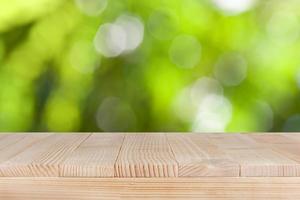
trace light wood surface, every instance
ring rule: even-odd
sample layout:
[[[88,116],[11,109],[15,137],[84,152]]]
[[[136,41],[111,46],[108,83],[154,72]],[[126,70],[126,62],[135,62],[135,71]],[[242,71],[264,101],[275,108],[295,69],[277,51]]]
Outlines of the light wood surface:
[[[80,143],[90,135],[86,134],[54,134],[43,139],[32,145],[28,148],[24,148],[24,150],[18,154],[12,157],[5,161],[0,163],[0,175],[5,176],[10,176],[14,177],[19,176],[58,176],[60,170],[58,166],[61,162],[65,160],[70,153],[77,148]]]
[[[188,200],[186,199],[217,200],[296,200],[300,199],[300,177],[269,177],[268,179],[260,177],[213,177],[191,178],[44,178],[46,177],[32,178],[0,178],[0,199],[9,200],[96,200],[105,200],[132,199],[136,200],[145,199],[149,200],[166,199],[172,200],[176,199]]]
[[[300,134],[257,133],[253,134],[212,134],[146,133],[142,134],[102,133],[61,134],[47,133],[31,133],[29,134],[0,134],[0,199],[133,199],[264,199],[300,199]]]
[[[207,137],[209,138],[209,142],[218,146],[219,148],[224,149],[235,149],[252,148],[256,148],[259,144],[250,137],[248,136],[250,135],[240,134],[226,134],[222,133],[224,134],[208,134]]]
[[[165,134],[160,134],[132,134],[126,135],[117,160],[115,166],[116,177],[174,177],[178,176],[178,166],[175,159],[166,137]]]
[[[50,135],[48,134],[27,134],[17,139],[16,138],[15,142],[10,143],[8,146],[0,151],[0,163],[1,163],[13,157],[24,150],[32,145],[36,142]],[[8,137],[6,138],[0,141],[2,141],[4,143]],[[19,134],[18,136],[20,136]]]
[[[123,177],[203,177],[207,176],[222,177],[229,177],[244,176],[248,177],[295,176],[300,176],[300,138],[298,134],[226,134],[166,134],[162,133],[146,134],[124,134],[118,133],[104,134],[98,133],[70,134],[32,133],[30,134],[8,134],[0,136],[0,176],[9,177]]]
[[[9,135],[4,135],[2,139],[0,136],[0,150],[4,149],[9,146],[17,142],[26,136],[25,134],[13,134]]]
[[[231,156],[235,161],[239,162],[240,166],[240,176],[251,177],[260,177],[281,176],[296,176],[296,177],[300,175],[300,167],[299,163],[282,155],[277,152],[273,151],[269,149],[235,149],[233,150],[227,150]]]
[[[74,177],[78,176],[97,177],[114,177],[114,165],[124,139],[124,135],[120,134],[93,134],[86,140],[71,154],[60,165],[60,176],[67,177],[69,176]]]
[[[239,166],[238,162],[233,161],[222,149],[217,146],[210,143],[209,139],[205,136],[197,134],[190,134],[186,135],[178,134],[171,134],[167,136],[170,145],[174,153],[176,161],[178,162],[179,168],[179,176],[188,177],[211,176],[239,176]]]
[[[294,137],[289,134],[272,134],[268,133],[270,134],[252,134],[247,137],[249,137],[255,140],[257,143],[262,144],[295,144],[299,143],[299,139],[298,141],[292,138]]]

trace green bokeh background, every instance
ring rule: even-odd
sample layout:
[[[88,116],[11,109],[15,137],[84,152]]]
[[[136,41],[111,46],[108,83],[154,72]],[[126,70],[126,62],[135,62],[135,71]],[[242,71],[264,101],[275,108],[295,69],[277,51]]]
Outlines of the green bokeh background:
[[[74,0],[0,0],[0,131],[215,131],[238,132],[261,131],[300,131],[300,36],[300,1],[294,0],[281,1],[277,0],[257,1],[253,7],[239,13],[230,13],[219,8],[213,1],[203,0],[109,0],[104,11],[100,15],[90,16],[79,8]],[[216,81],[222,86],[223,96],[230,104],[230,117],[222,129],[197,129],[197,115],[202,109],[195,111],[188,98],[181,104],[176,103],[183,91],[202,78]],[[144,35],[142,43],[132,52],[108,59],[95,50],[93,44],[96,33],[101,25],[114,22],[124,12],[136,16],[144,23]],[[184,34],[197,39],[201,48],[196,55],[199,60],[193,67],[181,67],[172,62],[171,47],[175,39]],[[243,80],[234,85],[226,84],[226,80],[234,79],[236,60],[230,61],[226,69],[217,75],[215,68],[225,55],[239,55],[247,67]],[[178,44],[181,49],[175,59],[182,56],[183,62],[191,59],[190,55],[196,52],[183,42]],[[219,109],[215,109],[215,116],[212,120],[223,120]],[[186,113],[192,117],[183,118]],[[213,124],[218,122],[208,121]]]

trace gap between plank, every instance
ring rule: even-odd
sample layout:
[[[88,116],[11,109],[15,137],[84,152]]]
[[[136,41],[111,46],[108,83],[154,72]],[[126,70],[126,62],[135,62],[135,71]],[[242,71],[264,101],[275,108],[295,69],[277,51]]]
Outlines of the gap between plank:
[[[180,168],[179,163],[176,158],[175,155],[174,151],[173,150],[171,144],[170,146],[170,142],[165,132],[164,134],[164,138],[165,136],[168,145],[170,149],[173,156],[175,163],[176,161],[178,172],[177,177],[179,177],[179,172]],[[174,168],[173,169],[174,171]]]
[[[90,136],[94,133],[90,132],[86,138],[80,142],[78,146],[75,148],[74,149],[69,155],[71,155],[71,153],[72,153],[79,148],[82,143],[86,141],[89,137],[92,137]],[[60,176],[62,172],[62,168],[61,163],[63,163],[67,158],[66,156],[58,165],[58,177],[62,177]]]
[[[123,143],[124,145],[125,138],[127,134],[122,133],[123,137],[122,142],[119,149],[118,154],[116,157],[115,161],[114,162],[114,177],[117,177],[116,174],[117,169],[115,168],[117,167],[116,164],[116,163],[118,159],[122,148],[123,148]]]

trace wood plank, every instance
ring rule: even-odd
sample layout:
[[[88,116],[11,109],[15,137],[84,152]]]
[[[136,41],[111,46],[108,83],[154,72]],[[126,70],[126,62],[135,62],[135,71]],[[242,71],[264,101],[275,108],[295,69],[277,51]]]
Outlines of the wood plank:
[[[184,178],[119,178],[32,178],[0,178],[0,199],[11,200],[67,200],[93,200],[126,199],[180,199],[185,200],[190,199],[217,200],[215,199],[226,200],[291,200],[300,199],[300,178],[294,177],[270,177],[266,178],[258,177],[250,177],[246,178],[240,177],[218,177]]]
[[[88,134],[54,134],[36,143],[22,152],[8,160],[0,164],[0,176],[54,176],[54,177],[59,175],[59,164],[74,150],[90,135]]]
[[[292,140],[296,142],[296,143],[300,143],[300,133],[287,133],[289,134],[284,134],[286,138],[287,137]]]
[[[174,177],[178,176],[178,166],[173,155],[170,147],[164,134],[127,134],[125,138],[115,165],[115,173],[117,177]]]
[[[300,165],[296,162],[272,150],[268,149],[233,149],[229,150],[226,150],[233,160],[240,163],[240,176],[246,177],[263,176],[261,177],[284,176],[300,176]]]
[[[49,136],[51,134],[41,133],[37,133],[32,134],[27,134],[20,140],[19,140],[15,143],[11,144],[5,148],[1,150],[0,151],[0,163],[1,163],[16,155],[40,140]]]
[[[223,151],[216,146],[209,143],[206,136],[198,134],[184,134],[186,135],[178,134],[168,134],[167,137],[172,150],[174,154],[175,158],[178,163],[179,167],[179,176],[182,177],[212,176],[239,176],[239,163],[235,162]]]
[[[10,145],[16,143],[22,139],[27,135],[25,134],[7,134],[9,135],[5,135],[0,141],[0,150],[4,149]]]
[[[254,148],[259,146],[259,145],[256,141],[244,134],[227,134],[217,133],[215,134],[207,134],[208,138],[209,138],[209,142],[221,148],[229,149],[233,149],[238,148],[236,149],[249,148]]]
[[[289,158],[299,163],[300,163],[300,144],[273,144],[273,145],[269,147],[271,148],[275,151],[280,153],[288,158]]]
[[[289,144],[296,143],[298,142],[290,138],[283,134],[275,133],[263,133],[259,134],[250,134],[247,136],[253,139],[258,143],[267,144]]]
[[[0,139],[0,176],[48,176],[55,177],[59,176],[98,177],[191,177],[217,176],[219,177],[232,176],[300,176],[300,146],[298,140],[299,135],[293,134],[253,134],[249,136],[240,134],[175,134],[171,135],[159,134],[127,134],[123,142],[123,134],[95,134],[91,136],[83,134],[65,134],[45,136],[36,134],[9,134]]]
[[[0,133],[0,140],[7,136],[8,135],[10,135],[5,133]]]
[[[67,157],[65,161],[60,164],[60,176],[67,177],[65,176],[90,177],[114,177],[114,165],[121,147],[124,138],[124,134],[119,134],[93,134],[78,147],[71,155]]]

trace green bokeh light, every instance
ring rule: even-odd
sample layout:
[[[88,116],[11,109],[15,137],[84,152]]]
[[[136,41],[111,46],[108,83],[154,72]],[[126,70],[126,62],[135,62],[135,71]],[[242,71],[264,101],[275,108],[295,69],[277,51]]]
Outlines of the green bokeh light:
[[[299,131],[300,116],[300,2],[293,0],[282,1],[272,0],[260,1],[244,0],[237,4],[232,4],[228,1],[210,0],[180,0],[172,1],[164,0],[142,1],[126,0],[27,0],[1,0],[0,5],[0,131],[200,131],[215,131],[241,132],[258,131]],[[97,34],[104,24],[111,24],[104,34]],[[102,50],[107,50],[110,54],[105,54]]]

